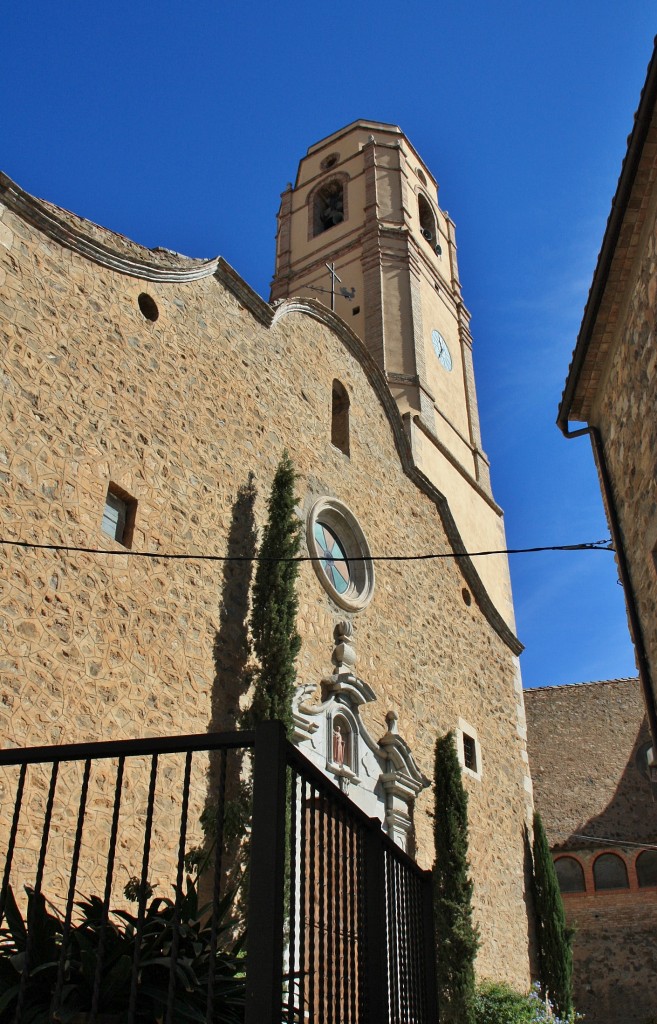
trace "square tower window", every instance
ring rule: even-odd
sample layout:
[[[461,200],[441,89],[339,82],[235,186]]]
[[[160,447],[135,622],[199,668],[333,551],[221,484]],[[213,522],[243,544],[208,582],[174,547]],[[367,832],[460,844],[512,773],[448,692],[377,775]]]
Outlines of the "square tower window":
[[[474,772],[477,772],[477,766],[476,745],[475,738],[465,733],[463,735],[463,755],[465,767]]]
[[[482,755],[477,730],[468,722],[459,717],[456,732],[456,746],[458,758],[464,773],[470,777],[481,781],[482,775]]]
[[[131,548],[137,505],[137,501],[123,490],[110,482],[106,498],[101,525],[102,532],[127,548]]]

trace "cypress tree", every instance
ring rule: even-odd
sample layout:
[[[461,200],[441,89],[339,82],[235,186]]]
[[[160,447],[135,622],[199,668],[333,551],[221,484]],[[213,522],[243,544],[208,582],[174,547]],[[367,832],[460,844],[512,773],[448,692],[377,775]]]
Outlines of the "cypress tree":
[[[268,502],[268,520],[263,533],[253,590],[251,621],[253,648],[258,660],[258,666],[254,673],[254,696],[247,718],[250,725],[269,718],[283,721],[289,738],[292,731],[292,705],[296,675],[295,663],[302,641],[296,629],[298,603],[295,587],[298,571],[298,561],[288,561],[298,555],[300,544],[300,526],[295,511],[295,471],[286,450],[276,470]]]
[[[435,763],[435,820],[434,911],[437,951],[437,981],[441,1024],[475,1024],[475,985],[474,962],[479,944],[478,932],[472,921],[472,882],[469,876],[468,846],[467,796],[463,786],[453,732],[437,740]]]
[[[533,847],[534,891],[538,941],[543,991],[547,995],[561,1018],[567,1018],[572,1011],[572,975],[573,969],[572,942],[573,932],[566,924],[564,909],[555,869],[544,828],[539,814],[535,812],[533,827],[534,834]]]

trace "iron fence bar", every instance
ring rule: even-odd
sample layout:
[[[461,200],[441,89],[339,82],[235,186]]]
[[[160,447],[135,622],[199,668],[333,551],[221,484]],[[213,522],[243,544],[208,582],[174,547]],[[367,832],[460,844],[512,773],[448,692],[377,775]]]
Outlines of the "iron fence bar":
[[[337,993],[337,981],[335,967],[335,923],[334,904],[335,890],[337,886],[337,879],[334,879],[335,866],[334,849],[334,816],[333,809],[330,804],[326,815],[327,837],[326,851],[327,869],[325,873],[328,881],[327,896],[327,993],[326,1005],[328,1024],[333,1024],[334,1018],[335,997]]]
[[[349,936],[347,927],[348,915],[348,884],[349,872],[346,854],[346,836],[347,828],[346,813],[344,808],[339,808],[340,835],[340,850],[338,855],[342,866],[342,875],[343,883],[341,895],[340,917],[341,925],[339,930],[340,940],[339,958],[341,978],[341,988],[339,1008],[347,1024],[349,1024],[348,981],[348,952]],[[339,1015],[339,1021],[343,1018]]]
[[[307,872],[308,868],[307,853],[307,809],[308,805],[307,794],[307,783],[305,777],[300,777],[301,783],[300,816],[300,849],[301,853],[300,894],[300,908],[299,919],[300,925],[299,948],[299,1007],[300,1017],[303,1018],[306,987],[306,932],[308,920],[307,893]]]
[[[358,1024],[367,1024],[368,1020],[366,1006],[366,999],[368,983],[367,970],[367,908],[365,870],[366,861],[365,846],[365,828],[359,828],[356,837],[357,865],[357,881],[358,889],[357,893],[358,937],[358,955],[357,959],[359,983],[358,992]]]
[[[18,828],[27,768],[27,764],[22,764],[20,769],[11,828],[10,832],[3,876],[2,887],[0,891],[0,926],[3,921],[7,894],[9,887],[13,857]]]
[[[349,832],[347,837],[350,887],[349,902],[350,953],[349,957],[351,978],[350,983],[351,997],[350,1001],[351,1019],[350,1024],[357,1024],[357,998],[361,980],[360,975],[357,970],[359,945],[357,880],[358,874],[358,838],[357,831],[350,820],[349,825]]]
[[[432,1024],[439,1021],[440,1009],[438,997],[436,973],[436,958],[437,952],[435,943],[433,903],[433,880],[431,871],[422,872],[421,886],[422,890],[421,895],[424,973],[425,977],[426,1020],[428,1024]]]
[[[427,1015],[425,992],[426,987],[424,957],[424,924],[422,915],[421,882],[420,878],[412,878],[414,907],[413,918],[415,924],[416,968],[418,1003],[421,1021],[426,1021]]]
[[[34,919],[37,909],[37,902],[41,892],[54,800],[58,771],[58,765],[53,763],[47,800],[42,837],[34,889],[30,899],[28,895],[27,933],[24,962],[20,980],[15,1015],[15,1024],[21,1024],[26,990],[31,966],[31,958],[34,940]]]
[[[397,915],[397,936],[399,987],[398,1001],[399,1013],[398,1019],[406,1024],[410,996],[408,952],[406,920],[405,916],[407,912],[405,879],[399,861],[393,860],[396,883]]]
[[[279,721],[265,721],[258,726],[256,732],[253,783],[253,824],[251,840],[250,891],[249,898],[245,1024],[280,1024],[282,1008],[282,978],[285,887],[286,762],[286,744],[284,727]]]
[[[289,926],[288,979],[287,1022],[292,1024],[293,1020],[295,984],[296,930],[297,910],[296,901],[297,879],[297,796],[298,776],[295,768],[290,768],[290,821],[289,844],[290,853],[289,864],[290,893]]]
[[[318,887],[318,892],[320,911],[320,924],[318,932],[319,949],[318,980],[319,993],[318,1016],[320,1024],[326,1024],[327,988],[327,972],[323,967],[327,966],[328,942],[327,922],[328,910],[328,891],[326,865],[327,826],[327,814],[325,794],[325,790],[321,789],[319,798],[320,802],[319,822],[320,838],[318,845],[319,868]]]
[[[157,737],[137,739],[15,748],[0,750],[0,767],[16,765],[68,761],[79,761],[136,756],[207,751],[225,748],[248,748],[254,746],[255,736],[253,731],[192,734],[183,736]]]
[[[317,789],[328,794],[331,800],[338,804],[346,807],[350,816],[366,829],[370,827],[371,822],[378,819],[371,818],[363,811],[331,780],[296,747],[288,742],[287,747],[287,755],[288,763],[296,765],[301,775],[311,781]],[[381,842],[384,849],[391,851],[394,856],[413,873],[419,876],[423,874],[422,870],[413,858],[382,830],[382,823],[378,821]]]
[[[91,760],[85,762],[82,782],[72,860],[64,923],[62,933],[61,948],[58,965],[56,984],[51,1005],[51,1017],[59,1009],[63,986],[65,965],[72,915],[79,862],[91,766]]]
[[[142,936],[147,898],[148,874],[155,794],[158,766],[158,754],[153,754],[151,758],[151,766],[144,837],[144,843],[138,900],[138,913],[135,937],[135,944],[131,982],[128,1011],[128,1024],[135,1024],[138,980]]]
[[[208,989],[206,1007],[206,1019],[209,1023],[213,1020],[214,1000],[215,964],[218,940],[218,921],[221,880],[225,809],[225,800],[227,765],[227,752],[225,748],[221,750],[220,765],[219,791],[217,805],[213,883],[211,936],[210,943],[210,971],[208,981]]]
[[[415,878],[407,875],[406,882],[406,911],[408,915],[407,933],[408,937],[409,979],[409,987],[411,992],[410,1011],[412,1019],[422,1019],[423,1015],[420,1006],[421,981],[418,972],[420,965],[421,945],[418,941],[418,919],[415,895]]]
[[[318,915],[318,904],[316,884],[316,864],[317,856],[316,833],[316,789],[311,783],[311,800],[309,805],[310,821],[310,869],[309,892],[309,982],[309,1016],[310,1024],[315,1024],[315,977],[316,915]]]
[[[173,932],[170,956],[169,977],[165,1020],[165,1024],[173,1024],[173,1014],[176,984],[176,972],[180,938],[181,909],[183,900],[183,878],[189,797],[193,751],[189,750],[186,754],[179,836],[179,845],[176,878],[176,894],[172,926]]]
[[[108,858],[104,896],[96,966],[94,980],[90,1020],[91,1024],[95,1024],[99,1007],[101,982],[104,959],[111,893],[121,799],[125,757],[119,757],[117,768],[113,814],[108,853]]]
[[[323,996],[321,1002],[321,1023],[333,1024],[331,999],[333,978],[333,936],[332,932],[333,920],[333,865],[331,857],[331,829],[332,807],[324,792],[321,796],[321,827],[323,841],[321,845],[321,902],[324,914],[322,948],[323,961],[326,969],[321,972],[322,980]]]
[[[389,993],[389,1004],[396,1011],[399,1001],[399,980],[398,976],[399,964],[397,928],[397,903],[394,868],[395,863],[392,857],[386,851],[385,858],[387,911],[386,915],[387,929],[388,963]]]

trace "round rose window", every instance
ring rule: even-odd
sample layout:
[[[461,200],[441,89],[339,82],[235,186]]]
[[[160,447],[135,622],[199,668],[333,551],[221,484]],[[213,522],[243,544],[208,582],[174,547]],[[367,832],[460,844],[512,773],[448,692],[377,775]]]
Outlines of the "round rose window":
[[[320,555],[320,564],[328,579],[338,593],[343,594],[347,591],[349,584],[349,565],[343,548],[334,532],[324,523],[316,522],[314,526],[314,535]]]
[[[316,502],[310,512],[307,525],[307,541],[316,574],[331,598],[341,607],[347,610],[356,611],[365,607],[371,599],[374,586],[374,569],[367,543],[359,524],[347,507],[335,499],[326,497]]]

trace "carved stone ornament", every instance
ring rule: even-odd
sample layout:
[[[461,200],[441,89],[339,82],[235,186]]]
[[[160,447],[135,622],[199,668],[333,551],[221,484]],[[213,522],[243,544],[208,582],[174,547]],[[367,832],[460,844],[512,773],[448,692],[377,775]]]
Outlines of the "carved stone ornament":
[[[430,783],[416,766],[409,747],[399,734],[397,712],[389,711],[386,716],[387,731],[378,742],[370,734],[360,716],[360,707],[377,699],[372,688],[355,674],[356,655],[352,622],[341,619],[334,628],[333,674],[321,680],[321,695],[317,694],[317,685],[309,683],[298,688],[294,710],[294,740],[303,752],[359,806],[369,815],[378,817],[388,834],[404,849],[409,849],[412,826],[412,806],[417,794]]]

